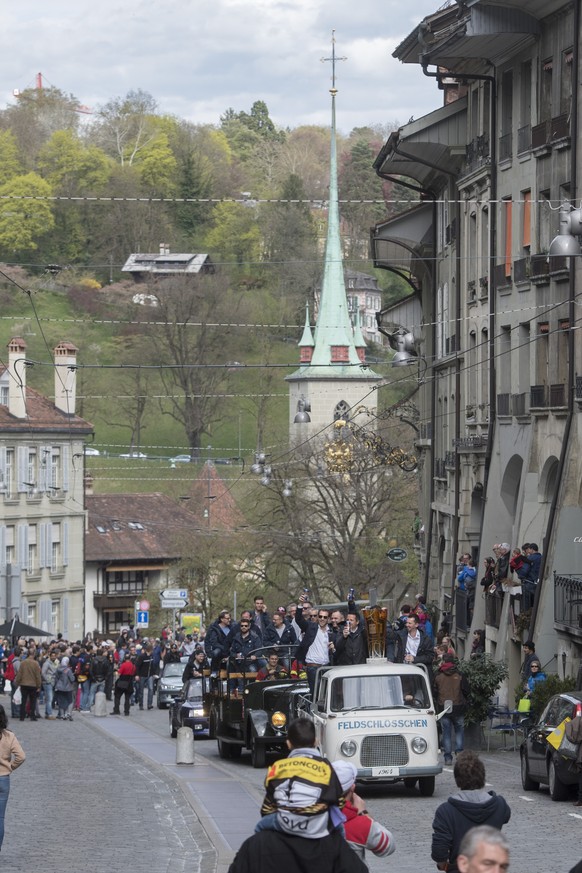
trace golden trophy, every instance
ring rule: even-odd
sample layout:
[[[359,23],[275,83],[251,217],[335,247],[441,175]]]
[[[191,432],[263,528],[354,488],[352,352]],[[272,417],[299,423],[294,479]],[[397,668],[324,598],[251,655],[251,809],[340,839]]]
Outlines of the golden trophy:
[[[375,606],[373,607],[366,607],[362,611],[366,623],[368,642],[369,656],[368,660],[379,659],[385,659],[386,655],[386,630],[388,617],[386,608]]]

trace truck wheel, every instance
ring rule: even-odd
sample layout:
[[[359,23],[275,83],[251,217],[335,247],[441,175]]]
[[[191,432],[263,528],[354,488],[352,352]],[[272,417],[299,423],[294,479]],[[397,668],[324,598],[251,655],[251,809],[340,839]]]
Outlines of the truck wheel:
[[[242,745],[238,744],[230,744],[230,755],[231,759],[238,759],[241,757],[242,749]]]
[[[266,749],[264,745],[257,743],[254,737],[251,743],[251,760],[253,768],[264,768],[266,765]]]
[[[209,717],[209,733],[208,735],[210,739],[216,739],[216,717],[214,711],[215,710],[211,710]]]
[[[404,781],[404,785],[406,789],[414,789],[418,780],[415,778],[405,778]]]
[[[225,742],[219,738],[217,739],[218,753],[219,757],[224,760],[231,758],[231,744]]]
[[[421,796],[426,797],[432,797],[434,793],[435,785],[435,776],[429,777],[423,777],[419,778],[419,788]]]

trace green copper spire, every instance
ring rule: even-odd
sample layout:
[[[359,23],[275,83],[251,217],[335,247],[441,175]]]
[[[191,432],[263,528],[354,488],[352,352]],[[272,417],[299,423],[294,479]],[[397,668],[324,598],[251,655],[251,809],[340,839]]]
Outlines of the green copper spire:
[[[323,279],[319,309],[314,339],[315,346],[310,366],[337,364],[340,368],[344,364],[358,365],[360,361],[354,342],[351,321],[349,316],[343,269],[343,257],[340,233],[340,222],[338,196],[335,100],[337,92],[334,86],[330,91],[332,98],[332,112],[328,225]],[[342,349],[343,353],[339,356],[337,349]]]
[[[309,304],[307,301],[306,306],[306,310],[305,323],[303,333],[301,338],[298,344],[299,347],[314,347],[314,342],[309,319]]]

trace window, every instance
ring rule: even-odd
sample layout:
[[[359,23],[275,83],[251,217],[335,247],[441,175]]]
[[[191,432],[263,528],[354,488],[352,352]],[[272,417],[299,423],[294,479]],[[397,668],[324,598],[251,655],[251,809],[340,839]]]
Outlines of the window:
[[[569,49],[562,53],[561,62],[560,95],[560,115],[569,114],[571,110],[572,88],[573,49]]]
[[[531,89],[532,66],[531,60],[527,60],[521,65],[520,98],[520,128],[531,125],[531,116],[532,112],[531,101]]]
[[[553,62],[552,58],[548,58],[542,62],[540,89],[540,121],[544,121],[549,120],[552,116],[552,88]]]
[[[5,529],[5,564],[11,564],[15,563],[15,539],[14,541],[15,530],[13,525],[8,525]]]
[[[57,447],[52,447],[50,456],[50,474],[48,478],[47,485],[49,486],[49,490],[53,492],[60,490],[62,482],[61,469],[61,458],[60,449]]]
[[[0,404],[4,406],[9,406],[9,390],[8,386],[0,386]]]
[[[531,190],[522,192],[522,248],[529,250],[531,246]]]
[[[36,449],[32,448],[28,448],[28,455],[26,475],[27,476],[25,484],[28,496],[33,496],[37,494],[37,458]]]
[[[504,274],[507,279],[511,280],[512,262],[512,200],[509,198],[503,200],[503,229],[504,251],[504,263],[505,267]]]
[[[554,214],[551,209],[550,194],[549,190],[540,192],[538,207],[538,219],[537,223],[538,231],[538,252],[542,253],[546,253],[549,249],[550,242],[552,238],[552,225],[554,218]]]
[[[32,624],[30,625],[36,626],[36,618],[37,606],[36,602],[29,602],[27,605],[27,623]]]
[[[60,523],[52,523],[52,529],[50,557],[50,569],[53,573],[61,571],[62,566],[62,562],[61,558],[62,554],[61,547],[61,527]]]
[[[513,109],[513,70],[508,70],[502,74],[501,91],[501,137],[499,149],[499,156],[500,160],[506,159],[512,156]]]
[[[446,353],[446,346],[449,333],[449,326],[448,322],[449,314],[449,302],[448,285],[446,282],[443,286],[439,287],[437,294],[436,341],[437,349],[436,347],[437,357],[443,357]]]
[[[53,634],[58,632],[59,625],[59,620],[60,600],[51,600],[51,625]]]

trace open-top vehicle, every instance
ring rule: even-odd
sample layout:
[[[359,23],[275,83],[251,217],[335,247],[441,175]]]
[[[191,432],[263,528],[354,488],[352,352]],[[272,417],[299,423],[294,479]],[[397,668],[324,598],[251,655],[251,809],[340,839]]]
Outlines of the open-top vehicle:
[[[213,681],[210,716],[210,735],[217,739],[219,757],[226,758],[239,757],[243,749],[250,750],[253,767],[265,767],[267,753],[287,754],[286,741],[288,724],[301,713],[308,690],[307,681],[290,678],[286,670],[280,671],[272,678],[257,681],[257,669],[263,665],[271,652],[276,650],[285,665],[292,660],[295,646],[271,646],[258,649],[239,659],[229,658],[218,679]]]

